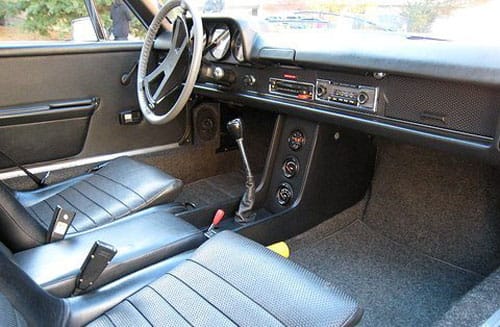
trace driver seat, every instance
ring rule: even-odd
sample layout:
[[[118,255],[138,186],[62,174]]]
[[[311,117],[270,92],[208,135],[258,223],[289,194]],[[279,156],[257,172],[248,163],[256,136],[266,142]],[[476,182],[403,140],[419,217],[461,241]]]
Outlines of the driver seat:
[[[75,177],[59,183],[31,191],[15,191],[0,181],[0,237],[2,242],[15,252],[35,247],[46,243],[48,230],[52,220],[56,206],[75,212],[76,216],[69,228],[67,236],[95,228],[122,218],[140,210],[156,205],[174,201],[181,191],[183,185],[182,181],[167,174],[156,168],[134,160],[128,157],[119,157],[83,175]]]

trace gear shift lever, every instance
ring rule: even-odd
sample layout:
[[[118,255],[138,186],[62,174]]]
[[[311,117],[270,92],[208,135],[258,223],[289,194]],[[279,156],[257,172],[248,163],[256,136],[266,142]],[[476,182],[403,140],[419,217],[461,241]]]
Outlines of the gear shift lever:
[[[243,142],[243,125],[241,119],[237,118],[227,123],[227,127],[228,131],[235,140],[239,148],[245,168],[246,172],[246,180],[245,184],[246,190],[240,202],[239,208],[236,214],[235,220],[240,223],[247,223],[252,221],[255,219],[255,215],[252,211],[255,201],[255,182],[250,167],[247,157]]]

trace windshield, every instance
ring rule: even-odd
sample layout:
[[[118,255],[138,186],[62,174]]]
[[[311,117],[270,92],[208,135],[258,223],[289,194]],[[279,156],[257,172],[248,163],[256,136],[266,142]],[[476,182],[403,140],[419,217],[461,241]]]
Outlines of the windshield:
[[[300,30],[326,30],[342,31],[371,30],[398,33],[417,38],[430,38],[448,40],[458,40],[470,42],[499,42],[500,21],[498,17],[500,10],[500,0],[315,0],[309,1],[295,0],[190,0],[206,15],[221,15],[244,17],[258,20],[265,31]]]

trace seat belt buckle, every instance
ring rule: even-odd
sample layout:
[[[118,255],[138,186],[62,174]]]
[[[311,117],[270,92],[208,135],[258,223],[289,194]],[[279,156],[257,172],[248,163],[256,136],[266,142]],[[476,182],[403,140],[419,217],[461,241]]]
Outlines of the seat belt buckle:
[[[65,236],[75,217],[76,213],[68,210],[63,209],[62,207],[58,205],[55,210],[51,223],[48,230],[47,239],[47,243],[55,242],[64,239]]]
[[[85,291],[94,284],[117,253],[117,249],[111,245],[101,241],[96,241],[92,247],[80,269],[80,273],[77,277],[75,288],[72,294],[74,296],[78,295]]]

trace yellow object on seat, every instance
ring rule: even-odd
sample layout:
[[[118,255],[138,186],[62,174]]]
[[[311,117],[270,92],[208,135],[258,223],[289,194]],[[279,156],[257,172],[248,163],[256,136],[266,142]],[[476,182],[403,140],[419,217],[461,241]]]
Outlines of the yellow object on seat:
[[[289,258],[290,254],[290,250],[288,246],[285,242],[282,241],[282,242],[275,243],[271,245],[267,246],[267,248],[280,255],[286,258]]]

